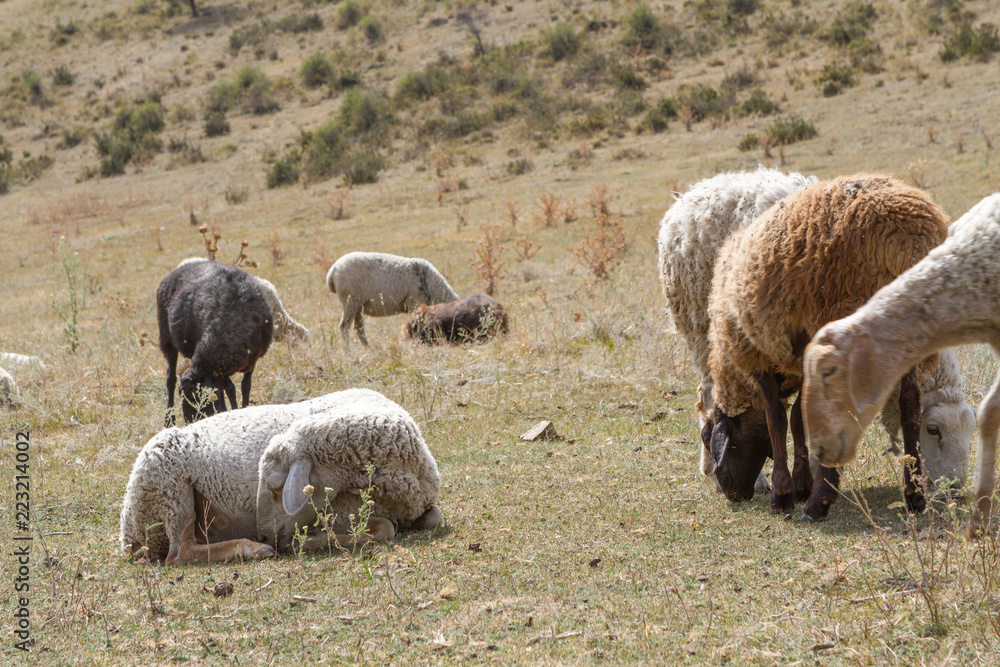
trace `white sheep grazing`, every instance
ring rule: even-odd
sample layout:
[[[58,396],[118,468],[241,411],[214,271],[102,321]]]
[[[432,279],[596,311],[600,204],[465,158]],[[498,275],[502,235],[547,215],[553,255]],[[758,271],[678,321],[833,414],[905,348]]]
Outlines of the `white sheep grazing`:
[[[709,350],[709,327],[708,304],[715,262],[721,247],[733,232],[743,228],[788,194],[816,182],[816,178],[759,167],[755,172],[722,173],[696,183],[669,208],[661,222],[658,240],[658,256],[661,285],[674,330],[681,335],[687,347],[696,373],[699,377],[697,410],[702,428],[713,411],[712,378],[708,362]],[[714,478],[710,451],[702,444],[700,466],[703,473]],[[762,472],[757,481],[757,490],[767,490],[767,481]]]
[[[971,441],[975,428],[975,411],[966,401],[962,385],[961,369],[955,352],[951,347],[940,351],[937,364],[923,372],[918,372],[917,381],[921,393],[920,450],[928,480],[933,483],[944,478],[960,486],[964,485],[967,472]],[[881,412],[880,421],[890,437],[889,451],[898,456],[902,453],[902,442],[898,436],[901,426],[901,417],[899,409],[899,386],[886,402]]]
[[[16,383],[13,377],[7,370],[0,368],[0,408],[13,408],[17,406],[20,400],[20,394]]]
[[[328,271],[326,282],[330,290],[339,296],[343,310],[340,328],[345,348],[349,347],[349,333],[352,322],[359,339],[364,346],[369,346],[365,333],[363,315],[376,316],[389,316],[412,311],[419,305],[430,305],[458,300],[459,296],[440,273],[427,260],[374,252],[351,252],[339,258]]]
[[[947,240],[877,293],[852,315],[829,323],[818,331],[804,353],[803,411],[812,454],[823,466],[843,465],[853,459],[863,432],[904,374],[919,361],[935,351],[950,346],[986,342],[1000,355],[1000,226],[1000,192],[987,197],[950,226]],[[978,422],[981,442],[976,483],[976,507],[969,525],[973,535],[991,515],[997,435],[1000,424],[1000,373],[979,409]]]
[[[287,339],[290,345],[300,340],[308,342],[310,337],[309,330],[302,325],[294,321],[284,308],[275,286],[269,281],[256,275],[250,274],[257,283],[272,312],[274,322],[273,341],[280,342]],[[211,261],[203,257],[191,257],[181,261],[176,268],[195,262]]]
[[[35,356],[6,352],[0,352],[0,365],[9,370],[15,372],[28,368],[34,368],[45,369],[45,364],[39,357]]]
[[[443,519],[436,503],[440,484],[436,464],[413,421],[403,409],[374,390],[350,389],[296,404],[257,406],[220,414],[185,427],[165,429],[148,441],[137,457],[124,496],[120,527],[121,547],[127,556],[146,548],[146,557],[171,564],[272,556],[289,548],[296,523],[311,532],[304,549],[328,548],[334,539],[347,544],[348,511],[357,515],[360,504],[359,490],[369,488],[368,465],[374,465],[372,477],[374,512],[367,525],[369,539],[389,540],[394,534],[393,520],[403,529],[434,529]],[[312,530],[313,506],[323,507],[324,490],[332,508],[327,533]],[[301,503],[307,483],[314,487],[313,503]]]

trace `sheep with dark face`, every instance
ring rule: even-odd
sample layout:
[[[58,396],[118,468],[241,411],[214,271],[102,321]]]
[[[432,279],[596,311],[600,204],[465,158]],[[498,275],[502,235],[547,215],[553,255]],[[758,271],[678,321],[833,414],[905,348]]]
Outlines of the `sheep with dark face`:
[[[800,389],[803,376],[803,353],[808,341],[825,323],[852,313],[878,290],[914,264],[946,238],[949,221],[940,209],[921,191],[882,175],[858,175],[815,184],[792,193],[744,229],[734,233],[719,252],[709,304],[710,366],[715,387],[713,416],[703,431],[718,480],[731,500],[749,499],[761,465],[770,451],[774,460],[771,505],[774,510],[790,512],[795,499],[809,497],[805,515],[816,520],[825,516],[835,497],[839,474],[833,468],[821,468],[813,483],[802,416],[801,395],[793,403],[790,420],[795,452],[793,475],[789,475],[785,442],[788,423],[786,400]],[[914,480],[921,472],[919,445],[920,394],[915,369],[903,377],[899,401],[905,451],[917,461],[913,470],[905,468],[907,507],[920,511],[926,503]],[[735,436],[749,429],[740,423],[746,415],[757,416],[753,408],[766,414],[768,440],[759,433],[748,441]]]
[[[455,301],[432,305],[421,305],[407,320],[403,329],[406,336],[428,344],[444,342],[455,344],[470,342],[484,342],[497,334],[506,335],[509,330],[509,319],[506,309],[496,300],[486,294],[476,294]]]
[[[157,291],[157,312],[160,338],[159,346],[168,364],[167,380],[168,410],[173,407],[178,353],[191,359],[191,365],[181,379],[182,410],[186,423],[226,410],[224,391],[233,409],[237,408],[235,388],[229,376],[242,371],[242,407],[248,404],[253,372],[257,360],[266,353],[273,337],[273,319],[270,307],[253,277],[241,269],[214,262],[193,262],[178,267],[162,281]],[[206,405],[201,405],[201,388],[216,390],[216,399]]]
[[[345,348],[349,347],[349,334],[352,323],[359,339],[365,347],[369,345],[365,332],[363,315],[382,317],[411,312],[420,304],[428,305],[457,300],[459,296],[430,262],[421,258],[411,258],[376,252],[351,252],[339,258],[329,269],[326,279],[329,289],[339,297],[343,310],[340,328]]]

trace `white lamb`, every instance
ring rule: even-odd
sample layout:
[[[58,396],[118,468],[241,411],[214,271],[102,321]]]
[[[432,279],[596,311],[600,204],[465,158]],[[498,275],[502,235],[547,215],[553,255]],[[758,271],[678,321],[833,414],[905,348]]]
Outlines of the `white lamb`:
[[[760,167],[757,171],[722,173],[696,183],[669,208],[661,222],[658,243],[660,279],[670,318],[676,331],[684,340],[699,379],[697,409],[702,428],[713,411],[713,384],[708,362],[709,350],[709,325],[708,304],[715,262],[721,247],[733,232],[746,226],[783,197],[816,181],[816,177],[806,177],[796,173],[789,174]],[[711,476],[711,455],[703,443],[700,464],[702,472]],[[758,490],[767,489],[766,477],[760,476],[757,483]]]
[[[17,385],[13,377],[7,370],[0,368],[0,408],[14,408],[19,404],[20,397]]]
[[[345,348],[349,347],[349,332],[352,322],[359,339],[365,347],[369,345],[365,332],[363,315],[376,316],[389,316],[412,311],[419,305],[430,305],[458,300],[459,296],[440,273],[427,260],[374,252],[351,252],[339,258],[329,269],[326,279],[329,289],[340,297],[343,310],[340,328]]]
[[[351,542],[349,514],[359,515],[361,490],[371,487],[374,505],[366,536],[357,542],[391,539],[395,533],[394,523],[401,529],[433,530],[443,518],[436,504],[440,486],[437,466],[412,418],[403,409],[374,390],[351,389],[295,404],[258,406],[222,413],[180,429],[167,428],[152,438],[139,453],[130,476],[122,507],[120,533],[122,548],[127,555],[142,552],[152,560],[165,560],[167,564],[264,557],[291,549],[294,535],[309,533],[301,548],[318,549]],[[325,509],[326,522],[316,527],[316,508]]]
[[[1000,192],[987,197],[950,226],[947,240],[877,293],[852,315],[829,323],[818,331],[804,353],[803,413],[812,456],[826,466],[843,465],[853,459],[865,427],[870,424],[900,378],[919,361],[935,351],[953,345],[988,343],[1000,355],[1000,227]],[[1000,374],[981,404],[978,419],[981,443],[976,484],[976,506],[969,529],[974,534],[991,515],[997,435],[1000,424]]]
[[[45,369],[45,364],[39,357],[35,356],[6,352],[0,352],[0,365],[11,371],[16,372],[28,368],[36,368]]]
[[[305,327],[293,320],[284,308],[275,286],[269,281],[256,275],[250,274],[257,283],[272,312],[274,322],[273,341],[280,342],[287,339],[290,345],[300,340],[308,342],[310,337],[309,330]],[[182,260],[177,268],[194,262],[211,261],[203,257],[193,257]]]

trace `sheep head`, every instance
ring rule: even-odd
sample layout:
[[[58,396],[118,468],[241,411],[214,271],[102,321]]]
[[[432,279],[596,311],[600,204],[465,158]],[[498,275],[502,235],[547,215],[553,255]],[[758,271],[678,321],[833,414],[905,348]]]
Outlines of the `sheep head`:
[[[932,405],[928,402],[921,415],[920,446],[926,476],[933,482],[943,479],[951,480],[954,485],[961,487],[965,482],[968,465],[970,445],[976,425],[976,413],[963,399]]]
[[[765,415],[762,409],[750,408],[735,417],[728,416],[716,407],[702,429],[703,446],[711,452],[711,474],[715,475],[720,488],[731,502],[747,501],[753,497],[756,481],[765,461],[771,452],[771,444]]]
[[[216,382],[211,376],[201,372],[193,366],[180,378],[180,392],[183,416],[186,423],[192,423],[202,418],[226,411],[224,392],[225,383]],[[208,398],[213,390],[215,394],[215,400]]]
[[[844,465],[853,459],[865,428],[871,423],[885,402],[894,385],[880,367],[875,346],[867,332],[847,322],[838,321],[825,325],[807,346],[804,354],[803,415],[811,455],[821,464],[827,466]]]

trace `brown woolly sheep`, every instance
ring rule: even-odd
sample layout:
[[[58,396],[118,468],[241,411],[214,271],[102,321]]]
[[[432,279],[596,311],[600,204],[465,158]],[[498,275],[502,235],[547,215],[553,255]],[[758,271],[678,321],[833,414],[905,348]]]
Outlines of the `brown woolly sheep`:
[[[801,388],[803,351],[811,338],[825,323],[851,314],[878,290],[914,264],[946,238],[949,222],[941,210],[921,191],[884,175],[858,175],[816,184],[793,193],[727,241],[719,254],[710,299],[710,363],[715,389],[715,409],[702,434],[712,453],[715,474],[730,500],[750,499],[754,481],[769,451],[774,460],[770,506],[781,513],[790,512],[795,500],[808,498],[806,517],[823,519],[835,497],[840,474],[833,468],[820,468],[813,485],[802,417],[801,394],[791,407],[791,423],[795,453],[793,475],[789,475],[786,449],[787,399]],[[919,437],[919,391],[913,369],[901,380],[900,405],[905,452],[918,460],[912,474],[920,474]],[[751,406],[765,410],[768,438],[741,439],[733,436],[748,430],[741,422]],[[920,512],[926,504],[907,467],[905,491],[908,507]]]
[[[403,330],[407,337],[416,339],[427,344],[436,344],[442,342],[457,344],[468,342],[483,342],[497,334],[506,335],[509,329],[509,320],[507,310],[497,301],[486,294],[477,294],[453,301],[434,305],[421,305],[406,321]]]

